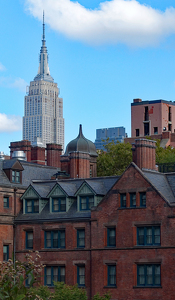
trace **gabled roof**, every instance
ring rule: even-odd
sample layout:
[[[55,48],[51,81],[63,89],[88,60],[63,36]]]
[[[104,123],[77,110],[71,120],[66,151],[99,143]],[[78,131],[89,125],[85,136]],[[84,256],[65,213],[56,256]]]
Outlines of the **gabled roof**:
[[[20,188],[27,188],[30,184],[32,180],[50,180],[53,175],[54,174],[59,170],[58,168],[42,165],[41,165],[34,163],[24,161],[13,158],[15,159],[1,160],[0,161],[0,185],[3,186],[14,187],[18,186]],[[6,175],[4,171],[6,169],[11,169],[16,163],[20,164],[22,172],[22,184],[20,183],[11,183]]]
[[[124,173],[126,172],[128,168],[132,165],[133,167],[137,169],[137,170],[151,185],[160,195],[168,204],[175,204],[175,200],[174,195],[172,191],[171,186],[168,181],[167,178],[168,174],[157,172],[159,171],[143,169],[141,170],[136,164],[132,162],[125,171]],[[174,177],[175,179],[175,175],[174,173]]]
[[[32,182],[32,186],[35,190],[40,196],[42,198],[47,198],[47,196],[55,184],[55,182],[46,182],[45,184],[35,183]]]
[[[68,180],[62,181],[64,180],[58,181],[56,183],[51,190],[47,196],[48,197],[50,197],[52,193],[52,192],[56,187],[56,186],[60,188],[61,188],[62,191],[69,197],[74,197],[77,190],[84,180],[82,179],[78,179],[80,180]]]
[[[143,172],[145,176],[151,183],[156,189],[163,197],[167,202],[171,204],[171,203],[175,203],[175,199],[170,185],[167,179],[167,178],[166,174],[157,172],[155,171],[143,170]]]
[[[14,159],[4,160],[3,163],[3,170],[10,169],[20,170],[18,171],[23,170],[24,170],[24,169],[21,163],[17,158],[12,158]]]
[[[119,176],[112,176],[110,177],[100,177],[85,179],[81,185],[78,190],[77,190],[75,195],[77,195],[84,184],[87,184],[94,193],[94,194],[99,195],[105,195],[117,181],[119,178]]]

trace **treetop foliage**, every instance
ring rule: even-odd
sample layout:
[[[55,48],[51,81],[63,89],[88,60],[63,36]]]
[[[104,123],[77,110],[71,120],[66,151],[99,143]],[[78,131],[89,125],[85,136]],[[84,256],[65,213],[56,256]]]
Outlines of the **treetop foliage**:
[[[97,176],[106,176],[117,175],[121,175],[129,164],[131,163],[132,159],[132,152],[131,148],[132,148],[131,144],[127,143],[119,143],[121,142],[114,143],[114,141],[113,141],[104,145],[105,149],[105,151],[101,150],[97,159]]]

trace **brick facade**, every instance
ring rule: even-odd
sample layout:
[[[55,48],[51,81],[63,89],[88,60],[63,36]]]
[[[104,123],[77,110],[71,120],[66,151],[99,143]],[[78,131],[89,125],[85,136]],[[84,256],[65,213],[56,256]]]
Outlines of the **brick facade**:
[[[135,162],[145,169],[140,168],[132,162],[121,176],[99,178],[45,181],[33,181],[32,188],[30,185],[20,199],[20,196],[23,190],[2,189],[1,202],[3,196],[9,194],[9,217],[1,204],[1,215],[0,246],[9,245],[9,257],[12,253],[14,236],[16,243],[16,259],[23,260],[29,249],[38,250],[41,256],[41,262],[46,265],[41,278],[41,284],[47,284],[47,271],[61,266],[65,274],[65,282],[71,285],[76,283],[85,288],[89,299],[98,292],[102,294],[109,291],[113,299],[144,300],[174,299],[175,289],[175,281],[174,277],[175,267],[174,255],[175,243],[175,197],[174,190],[175,174],[162,174],[156,171],[154,165],[155,149],[153,141],[141,139],[136,141],[134,153]],[[26,201],[32,201],[39,199],[40,203],[40,211],[36,213],[31,210],[29,214],[26,210],[20,211],[21,206],[26,207]],[[14,209],[10,208],[16,196],[16,210],[15,227],[13,228]],[[28,247],[28,237],[32,232],[32,244]],[[93,207],[88,206],[93,199]],[[145,158],[150,159],[147,163]],[[55,240],[58,243],[55,247]]]

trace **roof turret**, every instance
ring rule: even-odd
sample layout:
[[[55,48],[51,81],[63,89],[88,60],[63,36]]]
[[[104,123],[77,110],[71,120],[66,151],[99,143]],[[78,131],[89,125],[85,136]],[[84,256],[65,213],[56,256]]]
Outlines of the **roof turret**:
[[[85,138],[82,132],[82,126],[81,123],[79,129],[79,133],[77,137],[77,138],[68,143],[67,147],[66,148],[65,155],[67,155],[71,152],[80,152],[87,153],[92,156],[98,156],[96,152],[96,148],[93,142]]]

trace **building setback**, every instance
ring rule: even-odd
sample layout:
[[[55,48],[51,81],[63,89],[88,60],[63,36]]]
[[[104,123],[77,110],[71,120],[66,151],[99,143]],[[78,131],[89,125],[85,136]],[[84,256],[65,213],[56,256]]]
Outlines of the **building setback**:
[[[50,74],[48,62],[48,57],[45,37],[45,33],[44,14],[43,16],[43,25],[42,46],[40,52],[40,56],[38,73],[35,77],[33,81],[31,81],[27,95],[25,97],[24,104],[23,131],[23,140],[31,141],[32,145],[36,140],[37,137],[42,143],[44,148],[49,143],[61,144],[64,150],[64,129],[63,106],[63,99],[59,97],[59,90],[57,85],[54,81]]]

